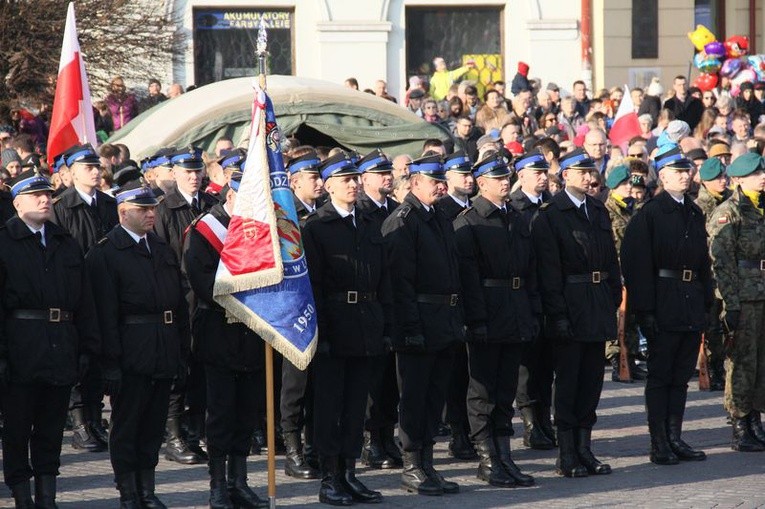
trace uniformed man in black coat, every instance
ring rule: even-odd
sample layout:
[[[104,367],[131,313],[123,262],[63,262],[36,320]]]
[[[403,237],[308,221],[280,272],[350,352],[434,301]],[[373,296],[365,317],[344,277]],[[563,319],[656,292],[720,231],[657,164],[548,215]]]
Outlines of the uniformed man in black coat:
[[[554,359],[552,355],[552,341],[542,332],[525,346],[519,370],[518,389],[516,395],[516,400],[524,425],[523,444],[533,449],[546,450],[554,448],[556,444],[555,432],[551,423],[552,389],[554,374]],[[540,206],[550,200],[552,196],[547,189],[549,164],[543,154],[538,151],[534,151],[517,159],[514,164],[520,187],[509,195],[509,205],[524,217],[528,224],[532,223]]]
[[[72,184],[72,174],[65,162],[64,153],[61,153],[53,158],[53,162],[52,173],[58,174],[60,182],[60,186],[54,191],[53,196],[54,198],[58,196],[68,189]]]
[[[440,420],[453,359],[454,344],[464,340],[462,309],[459,299],[460,284],[457,253],[452,226],[443,215],[435,212],[434,204],[438,195],[438,187],[445,179],[440,156],[426,156],[409,163],[411,190],[397,210],[384,221],[382,230],[387,248],[394,298],[394,324],[393,345],[396,352],[400,394],[399,417],[399,434],[404,450],[404,471],[402,475],[402,488],[425,495],[436,495],[459,492],[459,485],[445,480],[433,467],[433,443]]]
[[[120,508],[150,507],[165,508],[154,494],[155,471],[167,416],[169,396],[173,378],[185,378],[189,344],[188,312],[178,261],[169,246],[153,232],[157,200],[149,187],[136,180],[128,184],[116,194],[120,224],[90,250],[86,258],[86,268],[92,276],[103,346],[101,359],[106,383],[106,393],[111,396],[112,422],[109,443],[111,461],[120,495]]]
[[[144,177],[157,197],[159,201],[163,201],[165,193],[170,192],[173,188],[175,184],[175,177],[173,171],[173,165],[171,161],[171,156],[177,153],[176,147],[164,147],[142,161],[142,169]]]
[[[596,421],[596,412],[602,388],[604,369],[604,345],[606,340],[616,336],[616,312],[621,300],[621,276],[608,213],[603,204],[586,195],[595,163],[583,150],[577,149],[561,160],[562,175],[566,189],[542,205],[531,227],[538,264],[539,281],[548,335],[555,338],[555,418],[559,447],[558,472],[568,478],[611,473],[611,467],[597,460],[590,449],[592,427]]]
[[[97,355],[100,347],[94,304],[87,272],[83,266],[83,256],[77,242],[62,228],[53,223],[52,187],[47,179],[31,169],[9,182],[17,215],[7,221],[0,229],[0,375],[4,423],[2,440],[4,480],[12,492],[17,507],[55,508],[56,477],[59,473],[61,446],[71,388],[86,372],[91,359]],[[30,479],[35,476],[35,501],[31,498]]]
[[[330,200],[308,218],[303,229],[303,238],[310,277],[317,308],[319,342],[313,362],[315,445],[319,454],[322,479],[319,495],[320,502],[332,505],[349,505],[355,502],[373,503],[382,502],[382,495],[365,487],[355,476],[356,459],[360,456],[363,442],[363,429],[370,379],[370,366],[379,363],[386,351],[384,338],[390,334],[392,296],[383,243],[376,226],[356,210],[355,203],[358,192],[358,170],[347,154],[341,152],[322,162],[321,172]]]
[[[72,173],[72,186],[58,196],[54,201],[54,221],[71,234],[80,246],[84,256],[92,246],[118,224],[117,209],[115,199],[99,190],[101,165],[99,156],[90,144],[72,146],[63,154],[63,160]],[[108,434],[102,423],[101,417],[103,394],[103,380],[98,364],[92,362],[83,382],[73,388],[70,406],[70,413],[73,425],[72,444],[74,448],[97,452],[107,450]]]
[[[513,402],[517,387],[518,371],[524,347],[536,337],[540,327],[541,303],[537,285],[536,265],[529,225],[522,215],[507,204],[510,188],[510,172],[505,158],[498,153],[485,158],[474,166],[474,172],[480,192],[471,207],[457,217],[454,222],[456,240],[460,259],[460,271],[466,320],[470,379],[467,392],[467,408],[472,438],[480,457],[478,477],[492,485],[501,487],[530,486],[535,482],[531,476],[522,474],[511,458],[510,439],[512,435]]]
[[[183,238],[187,228],[198,215],[208,210],[220,200],[200,190],[201,182],[201,173],[204,168],[201,149],[188,147],[166,156],[172,166],[176,185],[164,194],[164,198],[156,208],[155,232],[170,246],[180,264],[182,253]],[[192,360],[186,387],[174,384],[170,399],[167,427],[167,442],[165,454],[166,459],[184,464],[195,464],[207,461],[200,443],[203,433],[206,399],[203,366]],[[189,440],[185,440],[181,431],[181,419],[186,402],[188,396],[188,418]],[[193,296],[188,289],[188,284],[184,281],[187,291],[187,299],[191,307],[193,303]]]
[[[695,369],[702,332],[706,325],[706,314],[712,305],[713,289],[710,260],[707,245],[704,214],[686,193],[691,179],[689,171],[693,166],[677,146],[657,156],[656,165],[664,191],[645,203],[628,224],[621,248],[621,260],[630,303],[641,331],[648,341],[648,375],[645,392],[647,416],[651,438],[650,461],[659,464],[676,464],[680,460],[705,460],[705,453],[690,448],[681,438],[682,425],[687,395],[687,384]]]
[[[192,355],[205,364],[207,399],[206,435],[210,481],[210,508],[225,509],[234,505],[244,507],[266,507],[268,503],[261,500],[247,485],[247,459],[254,429],[259,417],[259,400],[264,391],[264,370],[263,341],[243,323],[227,323],[225,311],[213,298],[213,289],[220,256],[219,247],[224,239],[219,233],[227,230],[241,179],[241,173],[232,174],[228,184],[220,191],[225,202],[216,205],[193,222],[185,241],[183,264],[188,278],[197,300],[192,323],[194,342]]]
[[[369,398],[365,426],[365,439],[362,459],[365,464],[373,468],[384,469],[401,468],[403,464],[401,453],[394,437],[394,429],[398,419],[398,388],[396,378],[395,356],[390,349],[390,345],[385,346],[390,350],[378,360],[382,361],[372,366]],[[399,204],[389,196],[393,192],[392,162],[381,150],[376,149],[363,157],[358,164],[361,175],[362,192],[360,192],[356,204],[356,209],[372,223],[377,236],[381,239],[381,229],[384,221]]]
[[[313,401],[312,364],[305,370],[299,370],[287,359],[282,360],[282,382],[280,394],[280,409],[282,430],[286,449],[285,462],[285,474],[292,477],[306,479],[315,479],[319,477],[318,463],[313,446]],[[306,218],[316,210],[322,191],[323,182],[319,170],[321,162],[313,149],[308,150],[292,159],[287,165],[293,197],[301,229],[305,226]],[[305,432],[305,450],[301,445],[301,432]],[[298,147],[298,153],[303,151]]]
[[[469,377],[467,352],[466,345],[462,342],[455,344],[454,360],[446,396],[446,408],[445,419],[451,429],[451,437],[448,447],[449,454],[456,459],[465,460],[474,460],[478,458],[470,438],[470,433],[466,403]],[[457,151],[447,156],[444,160],[444,167],[447,183],[447,194],[436,201],[435,206],[436,212],[443,214],[451,223],[462,212],[470,206],[470,197],[474,194],[475,182],[469,157],[463,151]]]

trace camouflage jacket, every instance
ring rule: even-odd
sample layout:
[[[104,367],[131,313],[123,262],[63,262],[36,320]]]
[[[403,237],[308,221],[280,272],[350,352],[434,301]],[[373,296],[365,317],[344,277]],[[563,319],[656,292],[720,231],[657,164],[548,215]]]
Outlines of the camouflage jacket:
[[[765,260],[765,217],[759,213],[749,199],[738,188],[731,197],[716,208],[708,222],[710,253],[719,296],[723,301],[727,310],[740,310],[740,302],[765,300],[765,274],[760,267],[761,260]]]
[[[609,193],[607,200],[605,202],[605,206],[610,216],[612,232],[617,253],[620,253],[622,241],[628,223],[632,216],[639,206],[636,204],[632,210],[627,209],[619,203],[614,198],[612,193]]]
[[[698,196],[694,201],[704,213],[706,221],[706,228],[708,233],[711,233],[710,220],[716,207],[731,196],[732,192],[729,188],[724,190],[721,201],[716,198],[707,190],[705,186],[701,185],[699,191]]]

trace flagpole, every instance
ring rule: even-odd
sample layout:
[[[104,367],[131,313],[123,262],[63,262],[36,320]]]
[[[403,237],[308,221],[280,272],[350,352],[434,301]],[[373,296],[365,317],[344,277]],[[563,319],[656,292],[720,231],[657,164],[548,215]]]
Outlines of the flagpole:
[[[270,343],[265,342],[266,398],[267,442],[268,496],[270,509],[276,509],[276,475],[275,452],[275,422],[274,399],[274,381],[273,348]],[[267,87],[266,78],[267,34],[264,21],[261,19],[257,37],[256,52],[258,58],[259,74],[258,78],[260,88],[265,91]]]

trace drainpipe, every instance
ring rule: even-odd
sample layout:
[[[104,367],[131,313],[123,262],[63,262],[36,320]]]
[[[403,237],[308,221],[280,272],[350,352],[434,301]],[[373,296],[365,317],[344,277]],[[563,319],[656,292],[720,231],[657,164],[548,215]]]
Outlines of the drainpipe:
[[[581,0],[581,20],[580,24],[581,40],[581,55],[582,77],[586,84],[588,89],[592,91],[592,57],[591,34],[591,0]]]
[[[749,3],[749,54],[755,54],[756,42],[756,0],[749,0],[748,5]]]

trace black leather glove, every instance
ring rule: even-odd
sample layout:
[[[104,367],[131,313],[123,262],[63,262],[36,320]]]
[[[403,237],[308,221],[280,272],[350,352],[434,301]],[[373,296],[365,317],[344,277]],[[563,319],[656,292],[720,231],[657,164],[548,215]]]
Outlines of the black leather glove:
[[[560,318],[553,321],[553,329],[552,329],[554,338],[560,341],[565,342],[572,340],[574,336],[574,333],[569,320],[566,318]]]
[[[724,323],[727,333],[730,334],[734,333],[739,327],[740,315],[740,311],[734,310],[726,310],[724,317]]]
[[[404,336],[404,347],[405,351],[410,352],[425,352],[425,337],[421,334],[418,334],[410,336]]]
[[[652,313],[645,313],[638,315],[637,320],[640,330],[640,331],[647,340],[653,340],[657,337],[658,333],[658,328],[655,317]]]
[[[486,343],[488,340],[488,335],[487,328],[484,324],[480,326],[471,328],[468,329],[468,341],[476,343]]]
[[[4,359],[0,359],[0,384],[4,384],[7,385],[10,381],[10,371],[8,361]]]
[[[84,353],[79,355],[78,360],[78,380],[82,381],[88,371],[90,364],[90,356]]]
[[[382,339],[383,344],[386,352],[391,352],[393,349],[392,340],[390,336],[386,335],[384,335]]]
[[[104,392],[105,394],[113,397],[117,396],[121,389],[121,373],[112,372],[108,375],[105,375],[105,379]]]

